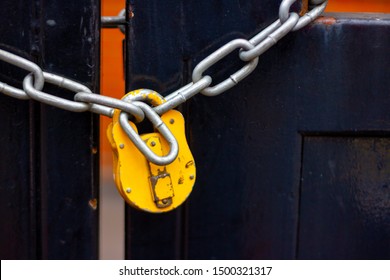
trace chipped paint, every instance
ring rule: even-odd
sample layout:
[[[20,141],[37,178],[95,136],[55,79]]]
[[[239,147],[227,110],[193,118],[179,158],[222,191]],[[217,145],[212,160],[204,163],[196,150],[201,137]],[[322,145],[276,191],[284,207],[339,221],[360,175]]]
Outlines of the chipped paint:
[[[315,23],[317,23],[330,26],[336,23],[337,22],[336,18],[332,17],[321,16],[319,17],[315,20]]]
[[[92,199],[90,199],[88,203],[90,207],[94,210],[96,210],[98,205],[98,202],[96,198]]]
[[[308,0],[302,0],[302,5],[300,13],[299,12],[300,16],[301,16],[305,15],[308,11],[308,5],[309,7],[308,2]]]

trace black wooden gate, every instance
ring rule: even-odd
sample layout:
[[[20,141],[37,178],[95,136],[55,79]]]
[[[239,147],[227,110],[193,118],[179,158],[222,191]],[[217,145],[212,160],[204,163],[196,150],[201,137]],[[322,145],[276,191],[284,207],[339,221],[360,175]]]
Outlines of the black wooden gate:
[[[0,259],[84,259],[97,258],[98,254],[97,244],[98,214],[96,207],[98,194],[97,121],[90,113],[77,114],[50,107],[31,101],[22,101],[0,94],[0,111],[2,115],[0,122],[0,228]],[[99,78],[99,32],[100,8],[98,0],[59,1],[46,1],[2,0],[0,4],[0,47],[11,52],[34,61],[45,70],[83,83],[93,90],[98,92]],[[27,72],[1,62],[0,67],[0,81],[22,88],[21,83]],[[58,91],[55,87],[45,86],[45,90],[67,96],[71,93]]]
[[[211,98],[200,96],[195,97],[182,108],[186,115],[188,134],[197,166],[197,182],[188,203],[175,212],[165,215],[151,215],[127,209],[126,238],[126,258],[141,259],[179,258],[202,259],[369,259],[390,258],[390,74],[390,17],[386,15],[334,14],[321,18],[305,29],[289,35],[261,57],[256,71],[235,88],[218,97]],[[143,1],[128,1],[128,7],[133,13],[127,35],[127,89],[151,88],[166,94],[190,81],[191,72],[196,63],[228,41],[238,37],[246,38],[268,25],[277,17],[279,2],[270,0],[220,1],[157,0]],[[220,78],[225,77],[243,64],[233,58],[215,70]]]

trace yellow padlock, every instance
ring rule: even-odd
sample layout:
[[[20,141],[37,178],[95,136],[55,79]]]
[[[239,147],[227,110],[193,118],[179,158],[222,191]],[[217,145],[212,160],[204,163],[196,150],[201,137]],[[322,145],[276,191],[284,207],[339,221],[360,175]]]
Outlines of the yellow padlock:
[[[194,159],[188,146],[185,134],[184,118],[180,112],[175,110],[169,110],[161,116],[161,120],[168,128],[177,141],[178,147],[178,154],[173,162],[163,165],[155,164],[147,159],[145,156],[130,139],[122,127],[119,121],[120,115],[120,111],[116,110],[113,116],[113,122],[108,126],[107,135],[112,147],[114,154],[114,179],[118,190],[127,203],[136,208],[147,212],[158,213],[166,212],[175,209],[185,201],[191,192],[196,178],[196,171]],[[170,151],[170,146],[166,139],[158,132],[147,133],[140,136],[140,137],[149,149],[157,156],[161,157],[167,155]],[[136,99],[148,100],[154,107],[166,101],[154,91],[137,90],[129,93],[124,97],[133,96],[135,101]],[[138,133],[136,125],[129,121],[129,124],[134,131]]]

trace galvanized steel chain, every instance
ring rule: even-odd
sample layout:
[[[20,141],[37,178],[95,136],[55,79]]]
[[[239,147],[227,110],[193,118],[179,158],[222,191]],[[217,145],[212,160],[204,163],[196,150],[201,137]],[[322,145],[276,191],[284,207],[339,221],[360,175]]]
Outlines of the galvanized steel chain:
[[[118,14],[117,16],[105,16],[101,17],[101,26],[104,28],[119,28],[120,31],[125,34],[125,28],[126,20],[125,16],[126,10],[124,9],[122,9]]]
[[[310,5],[308,11],[302,16],[290,11],[290,7],[297,0],[283,0],[279,9],[279,17],[276,21],[249,40],[243,39],[235,39],[227,43],[202,60],[194,69],[192,75],[192,82],[186,85],[165,97],[165,102],[157,106],[151,108],[156,113],[153,118],[157,117],[185,102],[192,97],[199,93],[208,96],[216,96],[233,87],[254,71],[258,63],[259,57],[261,55],[289,33],[303,28],[322,14],[328,2],[327,0],[309,0]],[[0,49],[0,60],[12,64],[29,72],[23,80],[23,90],[0,82],[0,92],[15,98],[26,100],[31,99],[59,108],[75,112],[83,112],[88,111],[107,116],[112,117],[116,108],[134,117],[136,122],[142,121],[145,117],[145,112],[151,115],[150,110],[145,109],[146,103],[140,107],[140,101],[121,100],[93,93],[90,89],[79,83],[57,75],[45,72],[35,63],[16,55]],[[211,86],[213,80],[211,76],[203,74],[222,59],[238,49],[238,57],[246,64],[219,84]],[[61,88],[66,89],[75,93],[73,100],[64,99],[41,91],[46,83],[53,84]],[[123,26],[125,22],[124,15],[124,9],[117,17],[102,17],[102,26],[107,27]],[[147,155],[150,151],[141,151]]]

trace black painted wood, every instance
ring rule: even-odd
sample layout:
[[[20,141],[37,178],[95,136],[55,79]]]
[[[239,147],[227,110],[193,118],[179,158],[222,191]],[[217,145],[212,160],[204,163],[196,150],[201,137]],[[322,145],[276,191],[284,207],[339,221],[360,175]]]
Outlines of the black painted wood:
[[[366,137],[304,136],[302,181],[301,190],[300,226],[299,235],[298,258],[303,259],[390,259],[390,193],[389,189],[390,175],[390,138],[381,136],[373,137]]]
[[[41,106],[41,133],[45,136],[40,145],[47,151],[41,159],[43,194],[48,198],[43,215],[43,220],[48,222],[43,227],[43,235],[47,234],[44,256],[48,258],[75,258],[86,259],[98,257],[98,211],[90,206],[90,200],[98,199],[98,157],[93,151],[98,149],[98,116],[87,113],[80,114],[59,110],[46,106]],[[67,9],[57,3],[52,3],[44,8],[43,22],[56,21],[55,27],[45,23],[43,30],[45,35],[43,48],[45,55],[44,66],[47,71],[57,73],[81,82],[95,92],[99,92],[99,69],[100,65],[99,40],[100,1],[83,0],[63,3]],[[51,46],[52,42],[61,42],[60,48]],[[69,96],[69,92],[65,92],[63,96]]]
[[[385,74],[390,62],[384,58],[390,45],[390,40],[380,35],[389,32],[389,17],[344,19],[347,15],[340,15],[338,19],[327,19],[334,23],[330,25],[319,22],[303,31],[292,35],[262,57],[258,71],[241,85],[216,101],[203,98],[195,99],[190,108],[191,130],[193,149],[198,161],[198,172],[207,176],[198,176],[198,187],[191,202],[189,241],[190,258],[293,258],[300,257],[315,258],[315,254],[297,255],[297,251],[311,252],[311,244],[317,244],[317,253],[326,258],[326,252],[335,251],[331,258],[380,258],[387,255],[385,246],[380,249],[373,247],[368,251],[356,248],[355,254],[343,255],[336,252],[352,250],[348,246],[365,242],[376,235],[355,234],[349,243],[337,248],[322,246],[319,240],[323,235],[308,234],[303,237],[299,235],[298,226],[303,231],[312,225],[300,217],[310,216],[310,199],[300,199],[301,170],[311,166],[302,165],[302,135],[313,133],[320,135],[332,134],[338,137],[357,136],[388,135],[390,123],[387,108],[390,101],[388,93],[389,82]],[[316,213],[314,223],[321,225],[327,221],[322,217],[328,214],[325,209]],[[380,220],[380,227],[388,228],[389,222],[386,218]],[[384,185],[383,178],[372,177],[378,186]],[[326,156],[328,151],[325,147],[316,154]],[[318,196],[322,204],[326,204],[326,196]],[[375,244],[384,240],[383,236],[376,236]],[[377,169],[376,162],[368,163],[371,169]],[[343,184],[335,182],[334,188],[342,188]],[[347,155],[340,154],[340,160],[346,161]],[[200,251],[196,249],[201,246],[202,240],[207,240]],[[325,226],[335,229],[330,220]],[[313,188],[320,186],[320,182],[313,182]],[[359,48],[352,51],[358,41]],[[335,247],[343,245],[334,241]],[[383,172],[390,172],[387,166]],[[361,156],[360,161],[367,161]],[[359,186],[370,188],[375,186]],[[384,233],[388,240],[388,233]]]
[[[127,42],[126,55],[129,61],[126,65],[127,75],[127,90],[137,89],[146,85],[161,93],[165,93],[186,82],[188,78],[188,70],[192,69],[192,65],[229,40],[239,37],[244,37],[248,34],[254,34],[273,21],[278,13],[279,5],[278,1],[267,0],[263,1],[256,0],[234,1],[203,1],[167,0],[163,2],[156,0],[127,0],[127,8],[133,15],[129,20],[129,27],[127,31]],[[300,2],[293,8],[299,10]]]
[[[127,4],[128,8],[134,15],[129,21],[129,27],[127,33],[126,56],[129,60],[126,65],[127,91],[143,87],[151,88],[163,94],[189,82],[189,73],[193,66],[212,51],[221,46],[228,40],[238,37],[244,37],[246,33],[255,33],[276,19],[272,17],[278,13],[279,3],[272,1],[263,1],[260,6],[258,1],[204,1],[181,1],[171,0],[162,2],[157,0],[139,1],[129,0]],[[146,215],[127,208],[126,240],[126,258],[156,259],[188,258],[188,239],[187,235],[189,223],[187,217],[188,213],[184,207],[180,210],[165,216]],[[231,69],[232,63],[225,60],[218,70],[223,74],[223,69]]]
[[[36,222],[35,202],[29,198],[35,196],[35,187],[29,175],[31,170],[29,152],[32,146],[30,134],[29,104],[0,94],[0,108],[3,117],[0,122],[0,144],[1,148],[0,165],[0,222],[1,226],[0,235],[1,248],[0,253],[1,259],[10,258],[14,259],[23,258],[36,258]],[[9,3],[2,2],[0,12],[0,27],[2,35],[0,46],[16,52],[21,55],[29,58],[31,41],[35,35],[31,32],[25,32],[24,36],[15,37],[15,34],[22,34],[23,26],[30,26],[33,19],[31,14],[32,6],[31,2],[23,4],[24,1],[8,1]],[[18,82],[23,76],[18,70],[1,62],[0,80],[9,84],[21,86]],[[9,20],[9,15],[22,20],[16,23]]]
[[[5,117],[1,119],[1,162],[0,175],[1,219],[0,254],[2,259],[91,259],[98,257],[98,210],[92,207],[90,201],[98,198],[98,158],[95,152],[98,145],[98,137],[97,118],[88,113],[77,114],[50,107],[31,101],[20,101],[1,95],[1,109]],[[45,71],[62,75],[85,84],[93,90],[98,92],[99,82],[99,35],[100,1],[82,0],[76,2],[52,1],[48,3],[40,1],[1,1],[0,28],[2,36],[1,47],[33,60],[41,66]],[[2,81],[21,86],[22,79],[26,72],[2,63],[0,73]],[[72,97],[70,93],[48,85],[43,89],[67,98]]]
[[[378,160],[367,161],[366,157],[380,156],[386,159],[386,138],[390,135],[389,94],[390,82],[388,78],[390,37],[382,35],[390,32],[390,18],[385,15],[352,15],[340,14],[321,19],[303,30],[289,35],[261,57],[257,70],[235,88],[216,98],[197,96],[184,106],[190,142],[197,166],[197,182],[188,203],[170,215],[155,216],[127,209],[127,258],[254,259],[336,258],[388,258],[388,245],[377,248],[382,241],[389,240],[387,211],[370,226],[356,227],[356,223],[364,223],[368,218],[354,214],[352,209],[361,209],[350,198],[342,177],[332,183],[332,188],[340,191],[343,201],[348,201],[346,218],[355,217],[345,227],[362,231],[350,237],[349,243],[335,242],[330,246],[337,233],[337,223],[341,225],[344,219],[329,220],[329,207],[337,202],[329,198],[333,192],[317,177],[304,181],[312,167],[318,172],[327,167],[328,151],[336,151],[335,161],[345,163],[339,174],[351,175],[358,161],[364,162],[366,173],[354,178],[371,180],[369,185],[357,183],[354,187],[370,195],[368,209],[377,209],[377,194],[388,195],[388,176],[373,176],[378,167]],[[155,1],[129,1],[129,5],[134,11],[128,34],[127,57],[131,57],[127,64],[127,88],[148,87],[159,90],[164,94],[190,79],[190,73],[195,64],[216,48],[232,38],[248,36],[272,22],[271,1],[225,1],[222,8],[219,1],[175,1],[175,6],[170,0],[160,5]],[[217,81],[242,65],[232,57],[213,70]],[[152,48],[147,50],[148,56],[141,59],[128,55],[140,53],[146,43],[156,42],[158,51]],[[352,143],[362,137],[369,139],[350,153]],[[315,135],[323,145],[305,146]],[[342,143],[341,148],[327,140],[330,135]],[[380,173],[390,174],[389,164],[382,164]],[[382,146],[379,150],[367,149],[378,141]],[[325,235],[331,240],[326,244],[319,240]],[[324,227],[330,229],[317,235],[319,229]],[[317,207],[312,208],[313,199],[318,200]],[[358,247],[367,240],[368,247]],[[272,1],[272,7],[277,9],[278,3]],[[179,65],[176,60],[179,56],[182,61]]]

